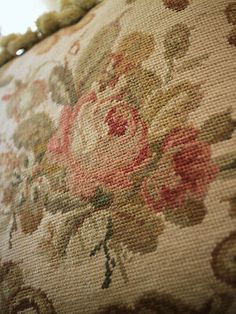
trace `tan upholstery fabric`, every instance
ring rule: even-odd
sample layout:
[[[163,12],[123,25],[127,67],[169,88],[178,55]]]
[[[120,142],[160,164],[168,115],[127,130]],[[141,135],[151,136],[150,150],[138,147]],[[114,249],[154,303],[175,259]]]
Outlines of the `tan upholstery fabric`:
[[[80,23],[62,30],[35,46],[30,51],[2,68],[0,78],[0,311],[4,313],[212,313],[236,313],[236,307],[236,103],[236,2],[225,0],[107,0],[88,13]]]

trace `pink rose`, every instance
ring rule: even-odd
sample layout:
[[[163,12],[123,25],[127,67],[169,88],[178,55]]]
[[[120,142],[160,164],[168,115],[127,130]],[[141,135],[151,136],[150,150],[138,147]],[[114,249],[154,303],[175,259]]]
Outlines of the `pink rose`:
[[[71,190],[77,195],[81,197],[89,197],[94,195],[97,187],[101,186],[111,191],[118,189],[123,189],[131,187],[131,183],[129,178],[130,174],[142,165],[149,156],[149,149],[147,139],[147,130],[146,126],[140,117],[137,110],[123,101],[121,96],[117,95],[99,101],[95,93],[92,92],[79,99],[75,107],[65,106],[62,111],[58,130],[48,143],[48,153],[50,158],[55,161],[61,163],[67,167],[68,177]]]
[[[186,201],[189,197],[199,200],[203,199],[207,191],[208,185],[215,179],[219,167],[211,162],[211,153],[210,146],[205,142],[197,140],[198,131],[193,128],[176,128],[169,134],[165,138],[162,145],[162,149],[163,155],[158,164],[157,170],[149,177],[144,180],[142,187],[142,194],[147,204],[156,211],[160,211],[166,208],[177,208],[183,206]]]

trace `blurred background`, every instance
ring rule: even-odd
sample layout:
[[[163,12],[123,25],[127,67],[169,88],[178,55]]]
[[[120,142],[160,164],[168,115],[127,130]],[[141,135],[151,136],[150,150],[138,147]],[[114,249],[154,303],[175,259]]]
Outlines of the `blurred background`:
[[[56,10],[59,8],[59,0],[0,0],[0,35],[6,35],[10,33],[22,33],[26,31],[28,27],[31,27],[33,31],[35,28],[34,21],[43,13],[47,11]]]

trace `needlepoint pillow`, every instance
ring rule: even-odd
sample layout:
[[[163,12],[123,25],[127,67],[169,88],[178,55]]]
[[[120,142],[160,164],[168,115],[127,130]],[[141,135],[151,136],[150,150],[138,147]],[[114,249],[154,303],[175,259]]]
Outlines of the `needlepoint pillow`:
[[[225,0],[208,1],[204,0],[106,0],[87,13],[79,23],[61,30],[37,44],[25,54],[2,67],[0,75],[0,274],[0,313],[83,313],[87,314],[110,313],[236,313],[236,100],[236,2]]]

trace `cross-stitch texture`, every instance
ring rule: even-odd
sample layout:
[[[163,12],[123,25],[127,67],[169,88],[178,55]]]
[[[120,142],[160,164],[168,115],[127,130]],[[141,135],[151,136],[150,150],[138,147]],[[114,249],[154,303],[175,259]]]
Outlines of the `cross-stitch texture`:
[[[0,77],[0,284],[0,313],[83,313],[87,314],[110,313],[151,313],[232,314],[236,312],[236,66],[236,2],[225,0],[106,0],[90,11],[77,25],[63,29],[36,45],[24,55],[1,68]]]

